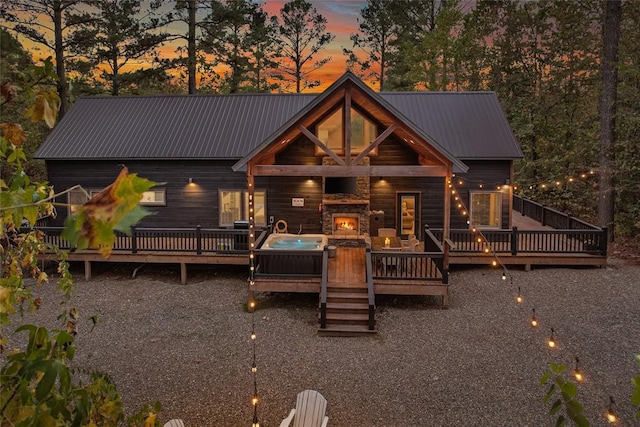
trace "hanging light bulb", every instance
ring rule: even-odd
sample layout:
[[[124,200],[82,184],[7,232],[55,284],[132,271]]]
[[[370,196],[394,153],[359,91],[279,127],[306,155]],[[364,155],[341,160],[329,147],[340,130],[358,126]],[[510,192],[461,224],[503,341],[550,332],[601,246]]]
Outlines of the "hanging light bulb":
[[[478,243],[481,243],[482,242],[482,238],[480,237],[478,237],[477,240]]]
[[[490,251],[488,247],[484,249],[485,254],[486,253],[489,253]]]
[[[551,335],[548,340],[547,343],[548,347],[551,348],[555,348],[557,344],[554,337],[554,330],[555,329],[551,328]]]
[[[249,308],[253,310],[256,306],[256,302],[253,300],[249,302]]]
[[[251,367],[251,372],[255,374],[256,372],[257,374],[257,370],[258,370],[255,362],[254,361]]]
[[[610,403],[606,413],[606,417],[609,422],[613,424],[617,422],[617,415],[615,410],[614,409],[614,400],[612,396],[610,396]]]
[[[577,356],[576,358],[576,363],[575,368],[573,374],[577,382],[582,382],[584,379],[584,377],[578,365],[579,365],[579,360]]]
[[[503,272],[502,275],[502,280],[505,281],[506,281],[507,277],[506,272]]]
[[[497,261],[495,260],[492,261],[492,266],[495,267],[498,265]]]
[[[530,323],[533,328],[537,327],[539,323],[537,318],[535,315],[535,308],[532,309],[533,314],[530,320]]]
[[[515,298],[516,302],[518,303],[522,303],[523,301],[523,296],[522,296],[520,291],[520,287],[518,287],[518,292]]]
[[[253,406],[257,406],[258,402],[258,395],[256,394],[254,394],[251,401]]]

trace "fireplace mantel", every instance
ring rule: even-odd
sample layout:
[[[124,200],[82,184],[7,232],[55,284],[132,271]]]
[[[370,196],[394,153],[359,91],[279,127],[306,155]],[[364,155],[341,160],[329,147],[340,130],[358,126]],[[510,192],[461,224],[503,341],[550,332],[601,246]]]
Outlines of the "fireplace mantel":
[[[367,205],[371,202],[369,200],[355,199],[323,199],[322,201],[323,205]]]

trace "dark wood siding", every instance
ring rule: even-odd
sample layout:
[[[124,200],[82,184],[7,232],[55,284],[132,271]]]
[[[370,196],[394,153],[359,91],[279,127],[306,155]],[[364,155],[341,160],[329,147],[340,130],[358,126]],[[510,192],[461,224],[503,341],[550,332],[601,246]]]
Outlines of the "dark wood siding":
[[[219,227],[218,189],[237,189],[241,190],[246,188],[246,176],[244,172],[234,172],[230,169],[234,161],[164,160],[134,161],[72,161],[47,161],[48,179],[58,192],[79,184],[88,189],[101,189],[113,182],[119,173],[123,164],[128,167],[130,172],[162,184],[158,188],[166,188],[166,206],[153,206],[147,207],[153,214],[144,219],[139,226],[154,227],[194,227],[198,225],[207,228]],[[51,225],[61,226],[68,211],[62,206],[58,208],[58,217]],[[58,202],[67,204],[67,199],[64,195]],[[194,185],[188,185],[188,178],[193,178]]]
[[[296,233],[301,229],[303,233],[322,233],[322,216],[318,206],[322,203],[322,177],[256,177],[256,187],[268,188],[267,200],[268,206],[268,214],[274,217],[275,221],[282,220],[287,221],[289,232]],[[298,138],[276,156],[276,164],[322,165],[322,156],[315,155],[315,145],[305,138]],[[292,198],[304,198],[304,207],[292,206]]]
[[[385,227],[396,228],[396,192],[421,192],[421,214],[420,227],[427,225],[436,228],[443,226],[444,193],[444,178],[383,177],[371,177],[371,210],[381,210],[385,213],[384,217]],[[378,156],[371,156],[371,165],[419,165],[418,154],[405,144],[390,138],[378,147]]]
[[[512,161],[508,160],[488,160],[484,161],[476,160],[464,160],[465,164],[470,167],[466,174],[460,174],[454,177],[454,185],[459,191],[461,199],[466,207],[470,209],[469,191],[479,191],[483,190],[490,191],[501,191],[502,195],[502,213],[501,228],[510,228],[510,199],[511,193],[509,188],[503,187],[510,178],[511,165]],[[467,218],[462,216],[459,209],[452,203],[451,228],[468,229]],[[459,183],[462,178],[463,184]]]

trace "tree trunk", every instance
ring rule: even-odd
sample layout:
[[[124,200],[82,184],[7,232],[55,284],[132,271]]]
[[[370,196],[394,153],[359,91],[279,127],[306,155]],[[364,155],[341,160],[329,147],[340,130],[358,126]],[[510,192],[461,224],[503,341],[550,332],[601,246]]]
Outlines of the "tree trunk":
[[[60,98],[60,106],[58,114],[59,120],[62,119],[67,109],[67,87],[65,67],[64,50],[62,32],[62,8],[60,4],[54,9],[54,30],[55,46],[56,68],[56,73],[58,78],[57,85],[57,92]]]
[[[187,61],[188,73],[188,94],[196,94],[196,5],[196,0],[189,0],[188,5],[189,20],[188,25],[188,57]]]
[[[606,6],[605,21],[603,31],[603,44],[604,50],[602,64],[603,83],[600,108],[600,123],[601,127],[599,164],[600,170],[598,214],[599,224],[609,229],[609,242],[614,240],[614,215],[615,197],[613,172],[615,153],[614,149],[618,69],[618,49],[620,37],[621,19],[621,1],[616,0],[605,1]]]

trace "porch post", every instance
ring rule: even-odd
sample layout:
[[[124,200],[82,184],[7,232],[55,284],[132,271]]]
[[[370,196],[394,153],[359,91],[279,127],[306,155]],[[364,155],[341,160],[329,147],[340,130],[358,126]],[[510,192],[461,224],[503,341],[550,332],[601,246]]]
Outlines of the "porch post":
[[[450,231],[451,209],[451,191],[452,171],[452,167],[450,164],[447,169],[447,173],[444,179],[444,207],[443,230],[443,244],[445,240],[450,238]]]
[[[255,228],[254,205],[254,195],[255,193],[254,178],[251,171],[251,166],[250,163],[247,167],[248,203],[249,214],[248,235],[249,261],[249,278],[248,301],[247,309],[252,312],[255,306],[251,303],[254,301],[254,292],[253,288],[255,284],[255,256],[254,252],[255,248]]]

